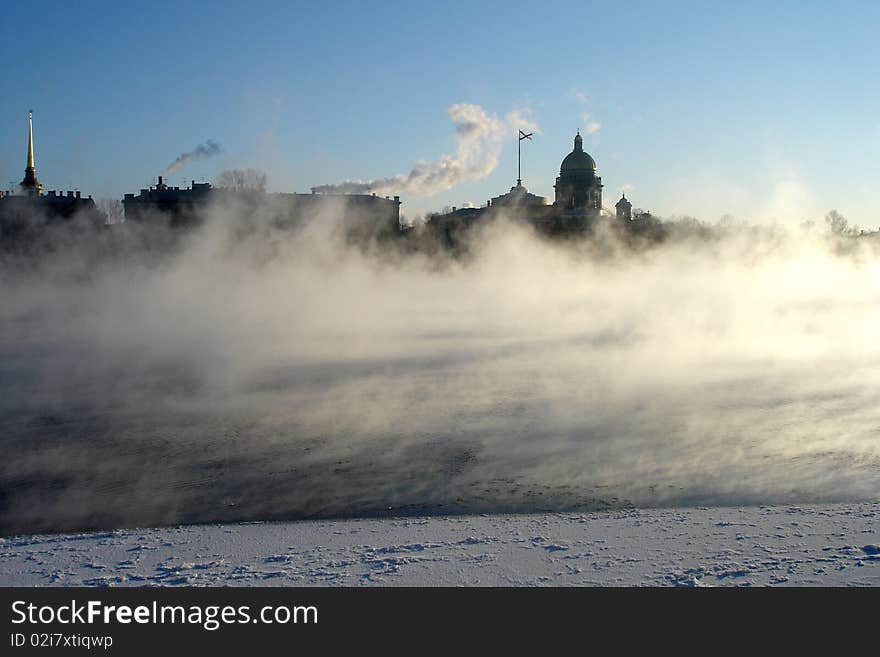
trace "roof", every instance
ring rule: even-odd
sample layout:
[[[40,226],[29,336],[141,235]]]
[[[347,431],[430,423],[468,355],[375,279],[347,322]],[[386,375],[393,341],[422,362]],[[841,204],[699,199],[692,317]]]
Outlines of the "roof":
[[[582,138],[578,132],[574,140],[574,149],[563,159],[560,169],[560,173],[562,174],[568,171],[574,172],[583,171],[595,172],[597,168],[595,161],[590,155],[583,150]]]

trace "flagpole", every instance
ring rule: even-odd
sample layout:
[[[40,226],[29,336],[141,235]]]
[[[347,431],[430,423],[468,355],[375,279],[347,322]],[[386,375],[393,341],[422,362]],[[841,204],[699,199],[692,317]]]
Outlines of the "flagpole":
[[[532,133],[525,134],[520,128],[518,135],[518,170],[517,187],[521,187],[521,143],[523,139],[531,139]]]
[[[521,145],[522,139],[521,135],[521,131],[518,135],[518,171],[517,186],[521,186]]]

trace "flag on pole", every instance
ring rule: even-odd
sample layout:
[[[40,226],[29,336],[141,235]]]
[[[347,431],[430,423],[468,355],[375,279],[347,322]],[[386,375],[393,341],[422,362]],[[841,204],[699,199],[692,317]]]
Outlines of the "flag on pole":
[[[519,131],[518,148],[518,171],[517,186],[521,186],[521,142],[523,139],[527,139],[531,140],[533,133],[526,133],[520,129]]]

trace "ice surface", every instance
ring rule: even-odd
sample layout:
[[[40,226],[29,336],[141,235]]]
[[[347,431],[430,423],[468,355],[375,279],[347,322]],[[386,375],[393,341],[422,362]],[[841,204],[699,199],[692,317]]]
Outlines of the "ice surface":
[[[534,586],[563,585],[735,586],[768,585],[880,585],[880,502],[838,505],[636,510],[609,512],[373,519],[191,526],[79,534],[18,536],[0,540],[0,585],[172,586],[267,585],[345,586],[450,585]]]

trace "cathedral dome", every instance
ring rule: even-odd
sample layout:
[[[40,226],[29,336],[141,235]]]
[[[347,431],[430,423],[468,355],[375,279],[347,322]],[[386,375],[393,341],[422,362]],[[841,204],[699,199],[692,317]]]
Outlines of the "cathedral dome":
[[[583,171],[590,172],[595,172],[597,167],[594,159],[587,153],[583,149],[582,138],[578,132],[575,138],[573,151],[566,156],[562,162],[560,169],[560,175],[569,172],[579,172]]]

